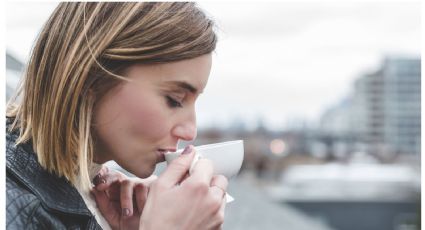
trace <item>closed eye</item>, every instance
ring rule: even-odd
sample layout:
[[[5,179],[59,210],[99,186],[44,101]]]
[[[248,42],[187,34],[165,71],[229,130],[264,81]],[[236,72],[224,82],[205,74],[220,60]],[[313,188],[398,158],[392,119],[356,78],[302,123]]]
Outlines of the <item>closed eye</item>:
[[[169,107],[174,108],[178,108],[183,107],[181,102],[180,102],[176,100],[170,96],[166,96],[167,103]]]

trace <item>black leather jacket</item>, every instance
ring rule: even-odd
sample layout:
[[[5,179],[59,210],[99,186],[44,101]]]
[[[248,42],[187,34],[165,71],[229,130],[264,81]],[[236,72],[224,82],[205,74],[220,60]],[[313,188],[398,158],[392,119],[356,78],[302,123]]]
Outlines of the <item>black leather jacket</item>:
[[[6,189],[7,203],[6,208],[7,222],[6,229],[41,229],[45,230],[62,229],[102,229],[86,206],[82,198],[76,189],[66,179],[58,177],[44,170],[38,162],[36,154],[34,153],[30,142],[16,146],[15,145],[18,135],[15,131],[12,133],[6,130]],[[11,123],[8,118],[6,128]]]

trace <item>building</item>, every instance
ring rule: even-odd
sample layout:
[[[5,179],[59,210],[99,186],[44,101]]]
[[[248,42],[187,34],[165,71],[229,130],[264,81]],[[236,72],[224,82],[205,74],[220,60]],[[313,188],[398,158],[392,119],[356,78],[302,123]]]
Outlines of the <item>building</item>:
[[[420,155],[421,140],[421,60],[412,58],[411,59],[403,58],[389,58],[384,61],[382,69],[382,74],[385,82],[384,87],[384,102],[383,106],[385,118],[383,123],[384,142],[397,152],[404,153],[412,153]]]
[[[388,57],[383,60],[382,64],[376,71],[363,74],[360,78],[355,81],[353,95],[351,100],[344,100],[351,103],[342,103],[324,114],[322,118],[321,131],[325,133],[330,133],[334,136],[343,136],[352,135],[351,141],[357,146],[366,146],[359,149],[353,148],[357,151],[364,151],[381,156],[386,157],[405,153],[414,156],[420,156],[421,118],[421,62],[420,58],[393,57]]]
[[[354,127],[361,141],[368,145],[370,151],[378,151],[383,148],[386,152],[397,153],[401,153],[420,154],[421,118],[421,104],[420,100],[421,94],[421,63],[420,59],[414,58],[405,58],[391,57],[384,60],[381,68],[374,73],[366,74],[359,79],[355,85],[355,108],[356,114],[353,118],[357,119]]]

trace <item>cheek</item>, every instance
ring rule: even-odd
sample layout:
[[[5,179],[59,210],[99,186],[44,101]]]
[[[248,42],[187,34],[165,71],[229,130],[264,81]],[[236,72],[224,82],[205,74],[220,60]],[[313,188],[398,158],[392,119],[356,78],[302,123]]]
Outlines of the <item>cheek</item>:
[[[127,122],[129,133],[130,135],[134,135],[134,138],[140,138],[140,140],[156,141],[163,138],[168,133],[169,129],[167,120],[167,111],[162,103],[159,96],[154,95],[140,94],[140,92],[138,96],[133,94],[126,95],[126,99],[122,106],[123,106],[122,113],[128,123]]]

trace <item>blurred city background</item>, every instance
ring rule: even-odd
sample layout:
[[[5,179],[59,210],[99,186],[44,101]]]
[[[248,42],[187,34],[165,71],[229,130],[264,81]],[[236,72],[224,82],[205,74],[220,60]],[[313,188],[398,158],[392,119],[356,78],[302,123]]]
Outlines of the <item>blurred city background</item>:
[[[219,39],[209,83],[197,104],[198,136],[193,144],[198,145],[238,139],[244,140],[245,158],[240,174],[230,181],[229,192],[236,200],[227,206],[224,229],[233,230],[245,229],[334,230],[407,230],[420,229],[421,112],[420,1],[372,1],[326,2],[322,3],[305,1],[263,2],[258,1],[246,3],[218,2],[203,2],[199,4],[216,20]],[[6,11],[7,71],[7,99],[11,96],[21,76],[33,42],[42,25],[57,4],[53,2],[8,2]],[[188,143],[179,143],[181,147]]]

